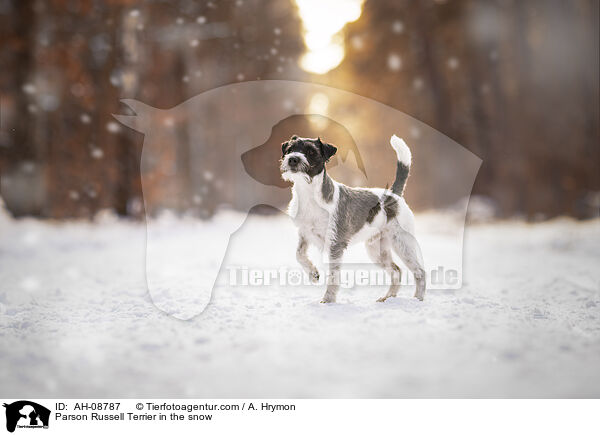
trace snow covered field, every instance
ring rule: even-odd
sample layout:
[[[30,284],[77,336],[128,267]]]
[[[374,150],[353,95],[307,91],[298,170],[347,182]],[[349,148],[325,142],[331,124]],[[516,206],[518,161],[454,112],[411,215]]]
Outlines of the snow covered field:
[[[106,217],[94,224],[85,222],[55,223],[27,219],[16,221],[0,214],[0,395],[4,397],[475,397],[600,397],[600,240],[599,221],[580,223],[564,218],[534,225],[516,221],[468,225],[465,235],[463,289],[449,291],[431,290],[422,303],[412,298],[413,288],[402,288],[398,297],[383,304],[374,301],[386,291],[383,287],[340,289],[337,305],[319,305],[322,287],[230,287],[224,280],[228,272],[223,271],[207,311],[188,321],[178,320],[156,309],[145,286],[145,225]],[[295,267],[295,235],[286,217],[253,216],[230,244],[231,262],[265,262],[276,261]],[[442,217],[420,215],[417,220],[439,230],[427,234],[429,248],[444,240]],[[349,255],[360,257],[365,251],[359,247]]]

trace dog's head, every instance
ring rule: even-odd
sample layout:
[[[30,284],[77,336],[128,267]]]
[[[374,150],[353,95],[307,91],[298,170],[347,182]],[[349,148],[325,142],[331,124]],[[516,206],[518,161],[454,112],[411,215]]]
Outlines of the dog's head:
[[[295,135],[288,141],[282,143],[282,155],[280,167],[283,179],[290,181],[295,181],[297,177],[301,177],[309,181],[324,170],[326,162],[336,153],[337,148],[330,144],[324,142],[319,138],[314,139],[308,138],[302,138]]]

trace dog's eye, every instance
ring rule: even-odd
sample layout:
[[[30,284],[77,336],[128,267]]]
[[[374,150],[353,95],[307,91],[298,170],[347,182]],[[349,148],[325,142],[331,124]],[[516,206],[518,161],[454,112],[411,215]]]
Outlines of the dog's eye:
[[[315,152],[312,148],[309,148],[307,152],[308,156],[312,156],[310,157],[314,156]]]

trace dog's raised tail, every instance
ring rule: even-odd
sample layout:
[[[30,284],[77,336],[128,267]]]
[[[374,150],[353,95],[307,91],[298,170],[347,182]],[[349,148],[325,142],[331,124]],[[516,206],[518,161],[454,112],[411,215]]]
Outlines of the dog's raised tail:
[[[398,195],[402,195],[409,175],[412,157],[411,152],[405,141],[394,134],[390,139],[390,143],[397,155],[397,167],[396,178],[392,187],[392,192]]]

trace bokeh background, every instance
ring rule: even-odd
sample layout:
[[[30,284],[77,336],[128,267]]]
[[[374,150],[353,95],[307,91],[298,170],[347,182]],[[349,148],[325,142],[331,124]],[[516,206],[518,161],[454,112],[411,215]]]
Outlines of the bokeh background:
[[[204,91],[227,84],[249,80],[276,79],[307,81],[340,88],[381,102],[417,118],[464,146],[483,160],[473,191],[500,217],[517,216],[537,221],[563,214],[585,219],[597,216],[600,203],[599,86],[599,3],[594,0],[531,0],[466,0],[384,1],[360,0],[202,1],[0,0],[0,195],[14,217],[30,215],[51,218],[92,217],[105,208],[131,217],[143,217],[140,163],[143,135],[118,123],[111,114],[129,112],[119,99],[131,98],[162,109],[171,108]],[[219,190],[235,188],[225,180],[210,176],[199,205],[201,218],[213,215]],[[419,211],[431,205],[420,201],[419,184],[414,182],[408,192],[409,202]],[[326,123],[308,133],[335,137],[337,126]],[[287,130],[309,129],[306,119],[292,119]],[[180,147],[165,142],[165,148],[179,149],[190,139],[183,134],[172,138]],[[405,139],[412,144],[419,139],[417,131]],[[376,129],[371,120],[364,120],[364,129]],[[177,158],[178,165],[186,166],[186,158]]]

